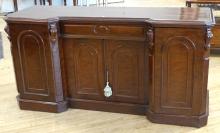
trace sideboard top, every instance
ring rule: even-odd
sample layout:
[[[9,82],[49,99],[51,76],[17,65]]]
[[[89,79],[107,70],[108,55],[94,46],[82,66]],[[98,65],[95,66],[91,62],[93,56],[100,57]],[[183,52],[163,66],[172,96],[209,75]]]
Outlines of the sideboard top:
[[[189,23],[189,22],[197,24],[213,24],[214,19],[213,21],[212,13],[211,9],[207,8],[201,8],[167,7],[77,7],[51,6],[35,6],[21,11],[10,14],[7,16],[6,20],[21,21],[43,21],[56,18],[58,19],[75,18],[84,18],[90,19],[94,18],[105,19],[118,19],[116,20],[125,19],[133,20],[150,21],[158,21],[162,22],[165,21],[171,23],[179,23],[177,22],[185,23]]]

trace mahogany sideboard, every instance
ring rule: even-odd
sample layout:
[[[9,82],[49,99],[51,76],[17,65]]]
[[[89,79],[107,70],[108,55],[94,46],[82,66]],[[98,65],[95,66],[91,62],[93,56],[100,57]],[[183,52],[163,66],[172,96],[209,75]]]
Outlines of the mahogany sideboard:
[[[211,28],[214,24],[211,10],[207,8],[148,8],[140,7],[136,8],[102,7],[67,7],[37,6],[32,8],[10,14],[6,17],[7,26],[5,29],[9,36],[11,43],[11,49],[13,60],[17,86],[19,94],[17,97],[18,102],[21,109],[30,110],[52,112],[62,112],[67,110],[67,108],[75,108],[142,115],[146,115],[149,120],[156,123],[174,124],[179,125],[199,127],[206,125],[208,116],[208,94],[207,85],[209,61],[210,39],[212,36]],[[107,89],[104,89],[108,83]]]

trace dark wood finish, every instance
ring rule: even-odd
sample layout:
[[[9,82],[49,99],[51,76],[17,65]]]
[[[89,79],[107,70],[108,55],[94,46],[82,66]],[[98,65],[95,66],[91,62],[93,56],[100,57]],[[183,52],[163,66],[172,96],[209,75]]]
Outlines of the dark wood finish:
[[[52,5],[52,0],[48,0],[49,5]]]
[[[19,92],[18,102],[21,109],[35,110],[53,112],[60,112],[65,111],[67,107],[134,114],[147,115],[147,118],[153,122],[200,127],[206,125],[208,116],[208,96],[207,85],[209,58],[210,38],[212,37],[211,26],[213,25],[212,14],[211,10],[195,8],[111,8],[66,8],[58,14],[59,18],[52,14],[43,14],[46,12],[61,9],[61,7],[50,7],[46,8],[38,7],[8,15],[6,19],[8,26],[5,30],[9,35],[12,45],[12,52],[18,90]],[[104,90],[107,80],[107,75],[109,80],[109,85],[112,89],[112,94],[109,98],[104,95]],[[171,12],[180,11],[181,14],[168,15],[164,12]],[[38,15],[30,17],[28,14],[34,11],[38,11]],[[146,11],[158,12],[162,16],[155,16]],[[89,15],[92,9],[94,13],[92,17]]]
[[[73,5],[76,6],[77,6],[78,0],[73,0]]]
[[[155,31],[155,49],[155,53],[159,53],[154,55],[154,63],[155,67],[153,73],[154,80],[153,85],[153,91],[151,95],[156,95],[149,101],[152,101],[153,106],[150,111],[150,117],[154,118],[155,117],[162,118],[161,123],[165,122],[166,124],[166,119],[174,120],[171,116],[165,116],[168,115],[179,115],[184,114],[188,117],[189,116],[195,116],[199,114],[202,118],[207,116],[206,109],[207,90],[205,86],[207,86],[207,73],[208,61],[208,49],[206,45],[202,47],[198,45],[204,43],[204,40],[198,40],[198,38],[202,38],[207,36],[205,29],[191,29],[183,28],[185,29],[167,28],[156,28]],[[197,125],[197,124],[204,120],[199,118],[194,120],[193,125]],[[187,125],[186,122],[176,122],[182,125]],[[184,121],[189,121],[187,117]],[[202,124],[197,126],[205,124],[205,123]]]
[[[64,39],[63,42],[64,57],[67,82],[70,97],[74,98],[83,99],[87,99],[102,100],[104,99],[103,95],[104,81],[104,64],[103,59],[104,61],[102,40],[92,39]]]
[[[216,50],[220,51],[220,23],[218,22],[216,22],[216,24],[213,28],[212,30],[213,34],[213,38],[211,40],[211,50]]]
[[[51,102],[47,102],[32,100],[23,99],[19,98],[19,97],[18,95],[17,100],[18,100],[20,109],[26,110],[30,110],[30,106],[31,108],[31,110],[36,111],[50,112],[57,113],[61,112],[66,111],[68,107],[66,106],[68,105],[66,101],[59,102],[57,103]]]
[[[76,24],[78,25],[71,25],[67,24],[62,27],[62,32],[66,34],[77,35],[84,35],[101,36],[119,36],[119,35],[123,37],[134,37],[145,38],[144,35],[144,29],[143,27],[131,26],[124,26],[112,25],[108,26],[104,25],[85,25],[80,24],[82,25]]]
[[[58,41],[57,34],[58,30],[56,26],[58,25],[57,21],[52,21],[45,24],[26,24],[25,28],[20,26],[21,25],[12,24],[9,28],[10,33],[12,33],[11,36],[17,36],[16,40],[11,40],[13,44],[11,49],[13,56],[15,70],[16,69],[20,70],[16,72],[16,77],[18,90],[20,94],[20,99],[25,99],[19,101],[25,101],[26,99],[31,100],[52,102],[57,104],[61,102],[64,102],[64,98],[62,88],[61,75],[60,71]],[[39,25],[43,29],[39,29]],[[48,32],[48,26],[50,30]],[[22,104],[22,102],[19,103]]]
[[[67,1],[65,0],[64,1],[64,5],[66,6],[67,5]]]
[[[143,23],[146,21],[157,24],[170,24],[174,26],[176,25],[192,26],[205,25],[203,24],[213,25],[212,20],[213,20],[210,8],[158,8],[134,7],[126,8],[110,7],[106,8],[100,7],[77,7],[67,8],[63,6],[53,6],[49,7],[41,6],[36,6],[31,8],[23,10],[18,13],[9,14],[8,19],[12,20],[14,19],[22,21],[36,21],[47,22],[51,18],[56,18],[65,21],[65,19],[75,21],[79,20],[92,21],[100,21],[98,25],[102,24],[102,21],[114,22],[118,22],[118,21],[126,23],[126,22]],[[192,15],[194,17],[188,17]],[[161,21],[155,21],[159,19]]]
[[[215,17],[216,23],[216,24],[213,28],[212,33],[213,31],[213,38],[211,40],[211,50],[214,51],[220,51],[220,24],[219,17],[217,16],[212,16]],[[186,2],[186,6],[191,7],[192,4],[217,4],[215,5],[220,4],[220,0],[187,0]]]
[[[145,61],[148,62],[145,59],[145,42],[141,42],[129,40],[128,41],[114,40],[107,40],[105,44],[106,44],[106,62],[107,60],[106,68],[109,73],[109,80],[110,84],[113,89],[113,96],[109,98],[109,100],[119,102],[117,101],[123,102],[141,104],[146,104],[147,94],[146,92],[147,86],[143,85],[146,83],[144,79],[144,74],[148,74],[144,71],[148,69],[149,68],[145,68]]]
[[[70,106],[71,108],[75,108],[91,110],[102,111],[109,112],[124,113],[129,114],[142,115],[146,115],[146,111],[148,110],[148,106],[146,105],[140,104],[126,103],[122,103],[122,101],[119,105],[117,102],[113,102],[109,101],[108,102],[104,101],[91,100],[83,99],[78,99],[72,98],[74,99],[69,99]]]

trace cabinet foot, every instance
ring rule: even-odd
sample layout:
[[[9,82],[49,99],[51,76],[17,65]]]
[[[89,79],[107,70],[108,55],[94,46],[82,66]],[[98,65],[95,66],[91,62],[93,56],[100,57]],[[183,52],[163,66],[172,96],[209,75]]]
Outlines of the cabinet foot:
[[[20,109],[27,110],[38,111],[47,112],[58,113],[66,111],[68,108],[67,102],[65,101],[60,102],[56,103],[52,102],[38,101],[34,100],[22,99],[18,96],[17,95],[17,100],[19,104]]]
[[[150,121],[154,123],[165,124],[170,124],[184,126],[198,127],[198,128],[206,125],[207,124],[208,114],[209,113],[199,116],[192,116],[176,115],[160,114],[155,113],[149,110],[147,114],[147,117]]]

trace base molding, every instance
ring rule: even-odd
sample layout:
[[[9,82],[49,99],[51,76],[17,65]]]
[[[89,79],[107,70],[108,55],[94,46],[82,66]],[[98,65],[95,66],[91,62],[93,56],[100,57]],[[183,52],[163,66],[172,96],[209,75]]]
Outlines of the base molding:
[[[208,114],[208,113],[203,115],[197,116],[193,116],[177,115],[161,114],[155,113],[149,110],[147,112],[147,117],[151,122],[155,123],[164,124],[168,124],[184,126],[197,127],[198,127],[198,128],[206,125],[207,124]]]
[[[120,113],[132,114],[139,115],[146,115],[148,120],[149,120],[154,123],[165,124],[179,125],[181,126],[200,127],[204,126],[207,124],[208,116],[208,112],[207,110],[205,114],[198,116],[177,115],[165,114],[155,113],[151,111],[148,107],[148,105],[135,104],[129,103],[121,103],[106,101],[87,100],[83,99],[68,99],[68,101],[64,101],[56,103],[52,102],[38,101],[35,100],[21,99],[18,95],[17,98],[19,105],[20,109],[26,110],[39,111],[57,113],[66,111],[69,108],[73,108],[90,110],[101,111]]]
[[[57,113],[66,111],[68,109],[68,105],[66,101],[64,101],[56,103],[52,102],[38,101],[34,100],[22,99],[18,96],[17,95],[17,99],[20,109],[27,110],[37,111],[48,112]]]
[[[69,104],[70,108],[74,108],[90,110],[103,111],[109,112],[122,113],[130,114],[141,115],[146,115],[146,110],[147,112],[148,106],[146,105],[137,104],[125,103],[121,103],[106,101],[87,100],[84,99],[69,99]]]

